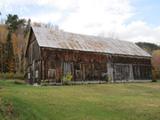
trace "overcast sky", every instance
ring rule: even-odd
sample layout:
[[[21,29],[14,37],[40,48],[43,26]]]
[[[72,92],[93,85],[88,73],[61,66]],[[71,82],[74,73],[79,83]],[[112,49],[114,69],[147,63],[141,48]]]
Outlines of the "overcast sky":
[[[108,37],[112,37],[124,40],[135,42],[151,42],[155,43],[160,44],[160,0],[0,0],[0,10],[4,18],[8,13],[17,14],[22,18],[31,18],[32,22],[36,21],[37,22],[51,23],[57,25],[62,29],[66,31],[77,33],[93,35],[98,35]]]

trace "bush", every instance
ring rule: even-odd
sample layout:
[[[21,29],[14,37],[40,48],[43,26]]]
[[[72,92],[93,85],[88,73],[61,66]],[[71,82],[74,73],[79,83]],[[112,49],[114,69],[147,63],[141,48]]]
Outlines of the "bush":
[[[70,72],[68,73],[67,74],[63,76],[62,80],[64,85],[69,85],[71,80],[72,80],[73,77],[72,76]]]
[[[107,73],[103,73],[102,76],[102,80],[108,82],[108,74]]]
[[[158,79],[160,79],[160,71],[157,71],[153,69],[152,72],[152,82],[157,82]]]
[[[157,80],[156,79],[152,79],[152,82],[157,82]]]

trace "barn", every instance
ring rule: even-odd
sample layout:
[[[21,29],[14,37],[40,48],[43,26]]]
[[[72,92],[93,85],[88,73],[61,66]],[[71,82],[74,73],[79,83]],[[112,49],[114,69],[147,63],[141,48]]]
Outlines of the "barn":
[[[151,80],[152,75],[151,74],[151,56],[146,52],[140,48],[135,44],[131,42],[124,41],[110,38],[99,37],[65,32],[56,28],[50,28],[43,25],[32,25],[31,28],[26,50],[26,54],[25,55],[27,63],[26,68],[26,74],[28,82],[32,84],[35,83],[40,83],[46,81],[53,83],[63,83],[64,78],[69,74],[71,77],[71,81],[76,83],[77,82],[109,82],[132,81],[142,81]]]

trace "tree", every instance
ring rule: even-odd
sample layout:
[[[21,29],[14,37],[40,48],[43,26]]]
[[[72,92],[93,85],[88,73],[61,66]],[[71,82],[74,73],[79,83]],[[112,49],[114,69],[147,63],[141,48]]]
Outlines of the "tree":
[[[15,32],[18,28],[19,27],[24,26],[26,21],[24,20],[26,19],[19,19],[18,15],[14,15],[8,14],[7,16],[7,20],[5,22],[6,25],[8,25],[8,29],[11,33]]]
[[[160,49],[160,46],[157,45],[153,43],[141,42],[136,43],[137,45],[149,53],[152,54],[153,51],[156,50]]]
[[[152,63],[153,71],[152,69],[153,73],[152,71],[153,75],[153,78],[156,79],[160,79],[160,50],[155,50],[152,55]]]
[[[18,59],[14,56],[18,56],[13,53],[15,53],[13,49],[13,34],[18,34],[19,31],[17,30],[20,29],[20,28],[25,26],[25,21],[26,23],[25,19],[19,19],[18,15],[13,15],[9,14],[8,16],[7,14],[7,20],[5,22],[6,26],[7,24],[8,31],[6,43],[6,52],[5,54],[6,58],[6,62],[5,66],[7,66],[6,68],[6,72],[14,72],[15,70],[15,63],[16,65],[15,60]]]
[[[13,70],[14,68],[13,69],[14,65],[13,67],[14,58],[13,47],[11,40],[11,33],[9,32],[7,36],[6,49],[6,59],[7,65],[6,63],[7,67],[7,71],[11,72],[15,71]],[[12,67],[11,68],[11,66],[12,66]]]
[[[4,53],[3,43],[0,43],[0,61],[1,65],[0,63],[1,68],[0,72],[4,72],[4,65],[3,60],[4,62],[3,57],[3,53],[4,55],[3,51]]]

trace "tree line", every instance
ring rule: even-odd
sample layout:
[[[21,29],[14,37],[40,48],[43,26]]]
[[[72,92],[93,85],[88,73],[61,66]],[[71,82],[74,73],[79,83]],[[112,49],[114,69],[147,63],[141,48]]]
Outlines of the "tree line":
[[[0,30],[2,26],[3,27],[7,30],[6,32],[8,33],[2,33],[6,35],[6,37],[1,37],[0,44],[0,72],[3,73],[12,73],[21,72],[23,73],[25,68],[24,67],[24,59],[25,43],[26,43],[25,39],[27,39],[27,35],[29,31],[30,23],[31,23],[30,19],[28,20],[24,19],[20,19],[17,15],[8,14],[7,17],[6,21],[5,19],[5,24],[1,24]],[[6,42],[1,42],[4,41]],[[1,12],[0,14],[1,16]]]

